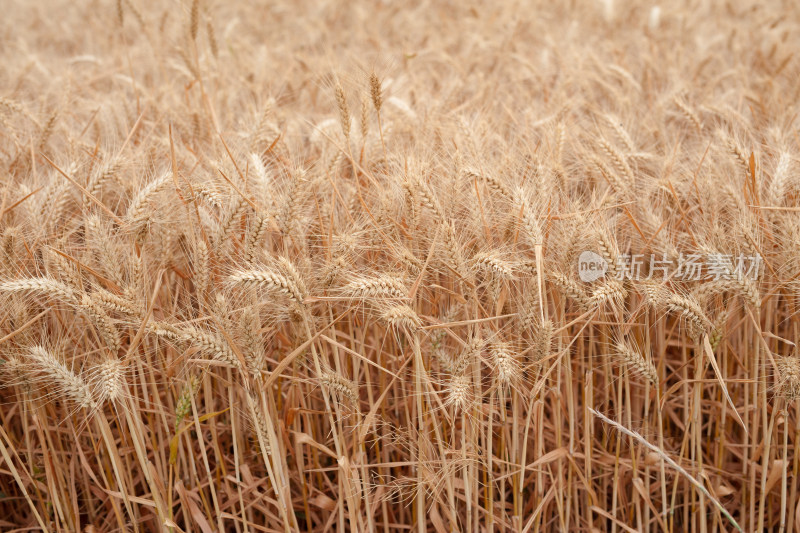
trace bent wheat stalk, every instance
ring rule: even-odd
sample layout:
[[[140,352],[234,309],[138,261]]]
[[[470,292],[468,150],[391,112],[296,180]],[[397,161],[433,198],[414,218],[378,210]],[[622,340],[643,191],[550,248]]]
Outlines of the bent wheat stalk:
[[[634,439],[656,454],[665,462],[682,475],[708,498],[717,508],[724,517],[739,531],[743,533],[743,529],[721,504],[699,481],[692,476],[682,467],[672,459],[671,459],[667,453],[658,447],[652,444],[639,434],[625,427],[593,409],[589,407],[588,411],[604,422],[625,434]]]

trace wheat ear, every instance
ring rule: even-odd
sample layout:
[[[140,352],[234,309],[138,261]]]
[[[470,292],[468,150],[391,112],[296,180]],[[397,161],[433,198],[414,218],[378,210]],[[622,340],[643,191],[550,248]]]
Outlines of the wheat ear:
[[[27,354],[36,369],[46,376],[70,399],[82,407],[93,410],[97,408],[97,403],[93,397],[91,390],[84,380],[71,370],[53,354],[42,346],[35,346],[30,348]]]
[[[301,304],[307,297],[296,284],[287,277],[273,270],[259,269],[253,269],[235,272],[229,278],[233,284],[260,288],[272,292],[283,294],[296,303]]]
[[[796,355],[791,355],[793,356],[777,358],[776,361],[778,373],[777,393],[788,402],[792,402],[800,398],[800,358]]]
[[[228,342],[220,336],[209,332],[205,332],[195,328],[191,328],[180,331],[179,338],[191,345],[198,347],[201,352],[206,354],[217,360],[224,362],[236,368],[241,366],[238,358]]]
[[[369,278],[363,278],[350,282],[345,288],[345,293],[350,297],[362,299],[373,298],[406,298],[408,295],[408,291],[402,279],[394,276],[386,275]]]
[[[590,309],[593,305],[593,301],[586,294],[582,287],[577,282],[558,272],[554,272],[550,276],[555,285],[567,296],[578,304],[580,308],[585,310]]]
[[[99,402],[107,401],[116,402],[121,399],[125,388],[125,366],[124,362],[115,358],[110,358],[103,361],[94,368],[91,374],[90,384],[95,391]]]
[[[148,205],[153,196],[165,187],[168,183],[172,176],[171,172],[165,172],[141,189],[129,204],[126,215],[127,219],[132,223],[136,224],[140,224],[148,220],[150,216],[148,209]]]
[[[176,420],[174,426],[175,432],[177,432],[180,424],[183,420],[192,410],[192,399],[196,394],[199,387],[200,383],[197,377],[192,374],[184,386],[176,402],[175,411]]]
[[[381,318],[391,326],[396,328],[403,329],[409,332],[413,332],[421,327],[421,322],[419,316],[410,306],[403,304],[391,306],[381,314]]]
[[[358,407],[359,400],[358,395],[358,387],[354,382],[342,376],[331,370],[324,370],[319,378],[320,382],[332,392],[341,400],[347,399],[353,406]]]
[[[63,283],[47,278],[29,278],[25,279],[4,282],[0,284],[0,292],[30,292],[39,293],[53,297],[69,303],[79,303],[79,298],[78,293],[70,287]]]
[[[694,339],[700,339],[706,328],[710,324],[710,320],[706,316],[699,304],[694,298],[679,295],[674,293],[667,296],[664,302],[668,310],[681,316],[687,323],[689,335]]]
[[[657,370],[652,360],[648,358],[624,342],[618,342],[615,347],[616,352],[623,362],[630,368],[636,372],[644,376],[652,385],[657,387],[659,382]]]
[[[520,375],[519,361],[517,355],[511,348],[510,344],[506,342],[494,342],[490,344],[489,351],[498,380],[502,385],[509,385],[516,381]]]

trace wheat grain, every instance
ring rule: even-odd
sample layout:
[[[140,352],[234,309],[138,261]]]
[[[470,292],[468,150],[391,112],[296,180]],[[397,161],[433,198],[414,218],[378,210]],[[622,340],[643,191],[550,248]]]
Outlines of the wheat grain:
[[[626,178],[626,187],[631,187],[635,180],[633,171],[623,154],[618,151],[613,145],[604,138],[600,138],[598,141],[602,150],[612,161],[614,165]]]
[[[370,88],[370,93],[374,108],[375,108],[376,112],[380,113],[383,101],[382,92],[381,82],[377,75],[373,72],[369,76]]]
[[[599,286],[592,291],[590,299],[593,306],[601,306],[607,303],[618,307],[622,305],[627,295],[627,291],[621,282],[612,279]]]
[[[189,23],[189,29],[190,35],[193,41],[196,41],[198,32],[199,24],[199,0],[193,0],[191,5]]]
[[[703,126],[697,114],[679,97],[675,97],[674,102],[681,112],[687,119],[691,123],[693,124],[695,128],[698,132],[702,132]]]
[[[83,294],[80,300],[79,304],[81,308],[87,315],[98,329],[104,341],[109,349],[115,354],[121,349],[122,341],[117,329],[108,315],[93,297],[87,294]]]
[[[154,195],[166,187],[171,179],[171,173],[167,172],[162,174],[142,188],[131,201],[127,210],[126,216],[131,223],[136,225],[140,225],[147,221],[151,215],[148,209],[148,204]]]
[[[474,263],[479,267],[492,273],[502,278],[510,279],[514,277],[514,265],[503,259],[498,252],[482,252],[475,255],[473,258]]]
[[[692,530],[702,533],[730,528],[717,509],[750,531],[798,530],[798,374],[800,203],[795,115],[799,7],[789,2],[753,10],[733,2],[651,6],[641,0],[537,4],[529,8],[432,2],[417,9],[398,9],[384,2],[301,8],[280,0],[261,10],[248,3],[181,0],[167,9],[133,0],[88,3],[5,2],[0,58],[0,439],[3,526],[51,530],[302,531]],[[600,254],[600,271],[582,254]],[[652,445],[626,427],[643,427]],[[623,432],[603,435],[601,423]],[[615,415],[593,419],[594,408]]]
[[[246,397],[248,406],[250,413],[250,417],[257,440],[263,454],[271,454],[271,448],[269,436],[269,432],[265,415],[258,398],[249,392]]]
[[[256,261],[260,243],[269,225],[270,219],[268,215],[262,212],[257,214],[248,233],[248,238],[246,243],[245,256],[245,263],[252,264]]]
[[[532,359],[534,363],[540,362],[550,355],[552,347],[553,339],[555,328],[553,321],[548,319],[536,325],[532,334],[533,338],[533,344]]]
[[[513,196],[511,191],[507,187],[499,178],[490,175],[486,175],[475,169],[469,168],[463,170],[466,178],[482,181],[493,191],[502,197],[508,200],[511,200]]]

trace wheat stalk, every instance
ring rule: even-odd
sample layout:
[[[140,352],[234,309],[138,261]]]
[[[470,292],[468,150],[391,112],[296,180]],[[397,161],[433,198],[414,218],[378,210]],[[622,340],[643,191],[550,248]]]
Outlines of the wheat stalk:
[[[650,443],[639,434],[626,428],[618,423],[611,420],[604,415],[590,408],[589,411],[605,423],[611,426],[639,442],[654,453],[687,479],[710,500],[712,501],[719,510],[739,531],[744,531],[728,512],[708,491],[703,485],[672,459],[661,449]]]

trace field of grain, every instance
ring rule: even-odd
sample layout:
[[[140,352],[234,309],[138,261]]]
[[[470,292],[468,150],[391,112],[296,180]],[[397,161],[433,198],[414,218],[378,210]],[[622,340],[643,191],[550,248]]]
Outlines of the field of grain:
[[[794,2],[572,0],[567,2],[107,0],[5,0],[0,26],[0,530],[70,532],[632,532],[800,532],[800,174],[798,120],[800,85],[800,5]]]

